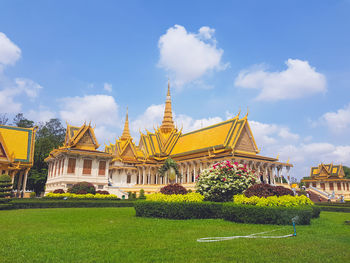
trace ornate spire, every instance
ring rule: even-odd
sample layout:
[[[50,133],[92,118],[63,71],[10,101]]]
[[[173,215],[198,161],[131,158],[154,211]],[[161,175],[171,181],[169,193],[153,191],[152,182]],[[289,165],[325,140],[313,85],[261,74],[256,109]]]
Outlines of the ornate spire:
[[[122,135],[120,139],[122,140],[126,140],[131,138],[129,127],[128,113],[128,109],[127,107],[126,117],[125,121],[124,128]]]
[[[162,124],[160,127],[160,130],[165,133],[167,133],[171,131],[175,128],[172,116],[171,102],[170,89],[170,81],[168,81],[168,88],[166,100],[164,115],[163,119]]]

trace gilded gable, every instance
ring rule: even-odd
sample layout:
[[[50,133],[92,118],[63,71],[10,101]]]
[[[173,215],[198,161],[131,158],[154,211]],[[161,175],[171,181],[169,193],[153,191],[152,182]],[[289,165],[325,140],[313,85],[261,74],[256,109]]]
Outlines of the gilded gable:
[[[248,128],[244,128],[238,140],[236,145],[235,150],[239,150],[242,151],[255,153],[255,148],[251,138],[248,130],[246,129]]]

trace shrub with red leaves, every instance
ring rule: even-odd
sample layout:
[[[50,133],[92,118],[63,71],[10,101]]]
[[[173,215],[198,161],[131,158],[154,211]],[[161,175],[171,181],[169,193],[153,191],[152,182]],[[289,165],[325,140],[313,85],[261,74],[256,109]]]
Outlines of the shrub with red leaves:
[[[186,188],[181,185],[177,183],[173,184],[170,184],[165,186],[161,188],[160,192],[167,195],[176,194],[187,194],[187,192]]]
[[[62,194],[66,192],[62,189],[57,189],[52,192],[56,194]]]
[[[85,194],[89,193],[94,194],[96,193],[96,190],[93,184],[86,182],[82,182],[75,184],[70,188],[68,190],[69,193],[81,194],[83,193],[78,193],[79,191],[84,190],[86,192]]]
[[[282,186],[274,186],[267,184],[255,184],[247,189],[244,193],[246,197],[256,196],[260,197],[277,196],[289,195],[293,196],[294,195],[293,191]]]
[[[99,190],[95,192],[97,193],[95,194],[109,195],[110,193],[108,191],[104,190]]]
[[[79,190],[75,193],[77,194],[81,194],[82,195],[87,194],[87,191],[82,189],[80,190]]]

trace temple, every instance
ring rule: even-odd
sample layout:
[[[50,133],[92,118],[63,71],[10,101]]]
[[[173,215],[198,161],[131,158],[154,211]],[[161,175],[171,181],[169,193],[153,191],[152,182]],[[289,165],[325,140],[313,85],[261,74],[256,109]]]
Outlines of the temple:
[[[261,156],[248,122],[248,113],[243,118],[238,114],[230,119],[201,129],[186,133],[176,127],[173,121],[170,88],[170,83],[168,86],[163,121],[153,132],[147,131],[141,134],[138,146],[130,135],[128,113],[126,113],[124,128],[122,135],[115,143],[105,146],[105,152],[113,156],[109,168],[109,189],[115,188],[122,192],[138,192],[142,188],[147,193],[158,191],[160,187],[169,182],[169,178],[160,176],[158,170],[167,158],[172,158],[177,162],[182,178],[176,178],[176,182],[183,184],[187,189],[194,189],[196,178],[202,170],[219,161],[228,160],[246,164],[249,167],[257,171],[262,182],[272,184],[282,184],[282,173],[289,182],[289,171],[293,164],[279,162],[277,158]]]
[[[310,177],[300,180],[305,183],[306,188],[325,198],[338,199],[342,196],[345,198],[350,198],[350,193],[349,189],[350,185],[350,179],[346,178],[345,175],[344,170],[342,165],[324,164],[322,163],[315,167],[312,167],[310,173]]]
[[[109,163],[112,158],[110,154],[97,150],[99,145],[95,135],[94,130],[91,125],[84,124],[80,127],[78,127],[67,125],[65,140],[63,146],[51,151],[49,155],[45,160],[48,165],[48,175],[45,190],[45,192],[50,192],[56,189],[62,189],[66,190],[76,183],[86,181],[93,183],[98,190],[106,190],[108,187],[108,171]]]
[[[26,188],[28,173],[30,169],[33,165],[34,155],[35,135],[37,127],[31,128],[26,128],[10,126],[0,125],[0,174],[8,174],[12,180],[12,185],[15,181],[15,178],[17,178],[17,188],[15,192],[17,197],[23,197]]]

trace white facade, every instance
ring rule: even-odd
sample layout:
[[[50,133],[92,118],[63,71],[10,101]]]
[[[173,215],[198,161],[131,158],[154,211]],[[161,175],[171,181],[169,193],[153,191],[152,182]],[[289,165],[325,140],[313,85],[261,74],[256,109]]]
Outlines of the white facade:
[[[80,182],[87,182],[91,183],[95,186],[96,190],[107,190],[108,186],[108,173],[110,158],[101,157],[95,156],[71,155],[64,153],[48,161],[48,175],[45,192],[51,192],[57,189],[62,189],[66,191],[74,184]],[[84,161],[91,162],[91,167],[90,172],[86,168],[84,172]],[[72,169],[72,160],[75,160],[74,172]],[[100,169],[102,164],[105,169]],[[102,161],[106,164],[103,165]]]

